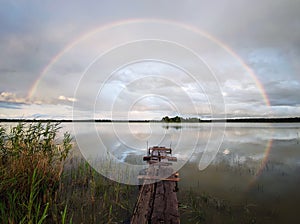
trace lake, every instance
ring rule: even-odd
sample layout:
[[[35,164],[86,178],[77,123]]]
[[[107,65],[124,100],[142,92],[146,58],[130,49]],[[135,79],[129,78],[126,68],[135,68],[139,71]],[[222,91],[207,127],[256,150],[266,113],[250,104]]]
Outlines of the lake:
[[[179,171],[180,177],[178,197],[179,201],[186,203],[179,205],[183,208],[188,205],[184,200],[186,193],[192,191],[199,195],[207,195],[216,202],[220,201],[230,207],[231,216],[221,215],[218,219],[214,219],[216,212],[212,210],[212,215],[207,214],[207,223],[248,223],[236,220],[243,220],[242,215],[249,214],[251,223],[299,223],[300,219],[298,214],[300,201],[299,187],[300,183],[300,123],[202,123],[169,124],[165,123],[62,123],[63,131],[70,131],[74,137],[75,149],[80,149],[81,153],[97,171],[113,180],[123,183],[134,185],[138,183],[137,176],[147,165],[142,158],[147,152],[147,148],[156,145],[169,147],[173,149],[172,154],[177,157],[178,161],[173,163],[173,169]],[[182,218],[180,223],[194,223],[186,219]],[[9,123],[4,125],[13,126],[14,124]],[[235,217],[235,222],[229,222]]]
[[[179,171],[181,179],[179,185],[180,192],[191,190],[201,193],[205,193],[228,202],[233,206],[244,205],[246,209],[251,210],[265,222],[274,223],[275,219],[278,223],[299,221],[298,214],[300,199],[299,189],[300,183],[300,123],[228,123],[224,124],[196,123],[177,124],[155,123],[75,123],[74,128],[74,133],[81,152],[99,172],[116,181],[129,184],[136,184],[137,176],[140,170],[144,169],[146,164],[142,161],[142,157],[147,153],[147,147],[158,145],[161,146],[172,147],[174,156],[178,157],[178,162],[174,163],[173,168]],[[205,164],[199,164],[202,158],[207,158]],[[102,161],[110,161],[108,165]]]
[[[190,190],[200,193],[205,193],[228,202],[233,206],[242,205],[253,212],[265,222],[274,223],[275,219],[278,223],[299,221],[298,213],[300,201],[299,187],[300,183],[300,123],[228,123],[224,124],[196,123],[175,124],[157,123],[75,123],[74,128],[74,134],[82,154],[94,167],[99,172],[113,180],[128,184],[136,184],[139,172],[147,166],[142,158],[147,152],[147,147],[158,145],[161,146],[172,147],[174,156],[178,157],[178,162],[174,163],[173,169],[179,170],[180,176],[179,188],[182,193]]]

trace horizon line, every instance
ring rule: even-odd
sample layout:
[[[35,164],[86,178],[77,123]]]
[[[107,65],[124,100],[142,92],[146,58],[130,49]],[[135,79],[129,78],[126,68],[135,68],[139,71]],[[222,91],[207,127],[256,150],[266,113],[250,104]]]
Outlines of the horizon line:
[[[27,118],[0,118],[0,122],[151,122],[172,123],[191,123],[212,122],[235,122],[239,121],[250,122],[252,121],[261,122],[269,121],[274,122],[287,121],[300,122],[300,116],[296,117],[249,117],[227,118],[207,118],[203,119],[195,117],[185,119],[184,117],[182,121],[178,122],[171,121],[167,122],[162,120],[163,119],[158,120],[152,119],[118,119],[53,119],[49,118],[45,119]],[[198,121],[187,121],[190,119],[198,119]]]

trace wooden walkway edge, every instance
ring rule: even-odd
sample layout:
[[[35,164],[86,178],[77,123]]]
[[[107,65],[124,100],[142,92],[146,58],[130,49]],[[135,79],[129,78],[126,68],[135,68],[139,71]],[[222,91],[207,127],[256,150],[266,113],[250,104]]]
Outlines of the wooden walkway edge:
[[[178,173],[173,174],[173,170],[171,167],[167,166],[165,161],[169,157],[165,154],[171,154],[171,149],[166,148],[162,147],[151,147],[149,151],[147,158],[148,164],[149,162],[149,167],[146,172],[146,175],[141,175],[139,176],[143,181],[136,204],[131,220],[131,224],[162,223],[170,223],[175,224],[180,223],[179,216],[177,194],[176,196],[177,188],[177,183],[179,180]],[[171,161],[175,161],[174,157]],[[158,165],[162,162],[162,166]],[[157,162],[153,162],[157,160]]]

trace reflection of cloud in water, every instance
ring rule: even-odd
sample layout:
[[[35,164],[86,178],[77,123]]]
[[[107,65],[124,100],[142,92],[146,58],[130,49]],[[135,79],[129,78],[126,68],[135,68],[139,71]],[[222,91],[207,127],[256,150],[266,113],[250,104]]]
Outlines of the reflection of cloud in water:
[[[223,152],[223,154],[227,155],[231,152],[230,151],[229,149],[225,149]]]
[[[173,151],[173,155],[178,158],[178,162],[174,164],[174,169],[178,169],[187,162],[197,165],[202,157],[209,136],[213,142],[220,133],[211,132],[210,124],[182,124],[181,129],[172,128],[164,129],[165,124],[157,123],[152,124],[146,123],[131,123],[129,127],[127,123],[117,123],[113,124],[107,123],[97,123],[95,124],[82,124],[79,134],[82,140],[81,143],[84,148],[83,154],[89,158],[97,158],[105,156],[109,153],[119,163],[125,162],[133,165],[142,163],[141,159],[147,152],[146,148],[156,145],[169,147],[171,144]],[[286,124],[282,127],[271,127],[264,124],[260,125],[256,124],[252,127],[251,124],[229,124],[226,129],[225,136],[219,151],[216,156],[211,165],[226,164],[232,167],[241,166],[252,168],[256,170],[261,168],[261,164],[265,162],[270,163],[283,164],[283,166],[296,166],[300,163],[297,158],[300,158],[299,145],[297,145],[297,133],[298,129],[294,127],[289,128]],[[266,153],[270,140],[274,140],[268,158]],[[149,136],[146,140],[137,136]],[[98,136],[92,133],[95,129],[97,132]],[[178,124],[170,126],[178,127]]]
[[[235,205],[252,202],[263,210],[268,209],[272,211],[286,211],[286,214],[294,214],[300,201],[299,194],[300,174],[300,153],[296,138],[298,129],[284,126],[268,127],[264,124],[260,125],[242,124],[229,124],[226,130],[225,137],[220,149],[212,163],[205,170],[199,171],[198,164],[205,148],[207,139],[210,133],[210,127],[206,124],[197,124],[185,125],[179,130],[173,128],[165,129],[159,123],[151,127],[151,137],[148,141],[150,147],[161,139],[161,135],[166,136],[160,145],[169,146],[171,140],[175,149],[173,153],[179,160],[175,168],[180,168],[180,188],[182,193],[192,189],[200,194],[204,192],[217,198],[221,198],[230,202]],[[120,138],[116,137],[114,130],[110,124],[96,124],[97,130],[107,150],[119,160],[129,164],[146,164],[141,159],[146,153],[146,141],[139,140],[129,135],[123,124],[117,126]],[[102,167],[101,157],[97,164],[104,174],[108,177],[115,180],[122,174],[124,184],[127,180],[131,184],[135,182],[140,171],[135,169],[124,172],[124,167],[112,165],[109,169]],[[92,155],[103,152],[99,147],[99,139],[93,139],[93,135],[83,128],[82,133],[85,145],[88,149],[84,153]],[[135,135],[139,134],[147,134],[148,128],[143,128],[144,124],[136,124],[140,127],[133,126]],[[265,159],[266,151],[269,140],[273,141],[269,156]],[[261,167],[262,162],[266,161],[265,165]],[[256,177],[259,170],[260,176]]]

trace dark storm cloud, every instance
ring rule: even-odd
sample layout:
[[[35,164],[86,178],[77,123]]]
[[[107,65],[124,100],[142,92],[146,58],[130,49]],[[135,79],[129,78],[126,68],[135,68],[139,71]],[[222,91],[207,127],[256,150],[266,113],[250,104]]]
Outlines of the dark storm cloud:
[[[292,80],[282,80],[280,81],[275,81],[265,84],[266,86],[267,92],[270,102],[272,106],[283,106],[281,105],[290,106],[295,106],[300,105],[299,94],[300,87],[300,83],[298,81]]]

